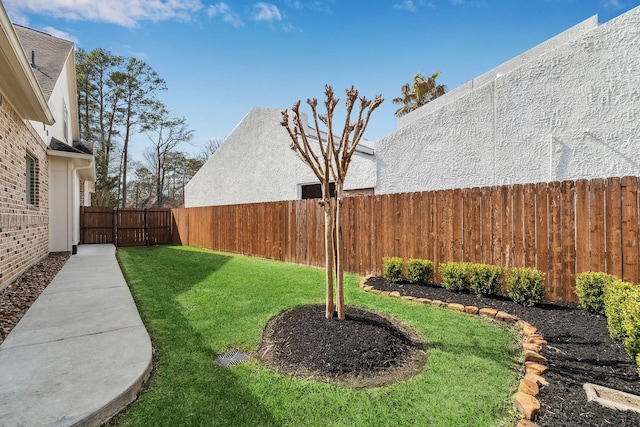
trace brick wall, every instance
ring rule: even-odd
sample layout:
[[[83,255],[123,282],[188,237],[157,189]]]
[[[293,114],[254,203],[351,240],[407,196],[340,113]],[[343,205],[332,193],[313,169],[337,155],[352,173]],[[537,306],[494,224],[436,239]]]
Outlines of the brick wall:
[[[49,219],[48,186],[48,166],[45,145],[28,121],[22,120],[5,98],[0,108],[0,290],[7,285],[23,272],[48,254]],[[35,204],[27,204],[26,161],[26,153],[35,160]]]

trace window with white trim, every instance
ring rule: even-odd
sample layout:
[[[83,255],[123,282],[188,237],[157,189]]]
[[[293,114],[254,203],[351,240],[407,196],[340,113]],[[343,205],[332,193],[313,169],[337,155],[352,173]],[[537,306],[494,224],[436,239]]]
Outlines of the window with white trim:
[[[27,153],[25,154],[26,172],[26,203],[29,205],[37,205],[37,163],[34,157]]]

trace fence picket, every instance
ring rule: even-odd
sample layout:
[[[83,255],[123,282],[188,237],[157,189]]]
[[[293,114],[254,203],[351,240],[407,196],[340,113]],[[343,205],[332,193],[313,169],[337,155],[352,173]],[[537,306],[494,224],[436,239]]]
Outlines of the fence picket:
[[[626,177],[621,180],[622,218],[622,250],[623,272],[622,278],[627,281],[638,282],[640,273],[638,266],[638,238],[639,226],[638,203],[638,180],[634,177]]]
[[[383,255],[432,259],[436,265],[436,281],[440,280],[437,267],[440,262],[457,261],[483,262],[501,266],[531,266],[546,273],[547,299],[575,301],[575,275],[583,270],[604,271],[634,282],[640,281],[640,200],[638,196],[638,177],[586,180],[453,190],[443,190],[406,194],[350,197],[344,200],[343,228],[347,270],[362,274],[381,273]],[[175,243],[204,247],[316,266],[324,266],[324,217],[316,199],[239,205],[173,209],[173,219],[161,220],[162,227],[173,225],[173,239]],[[82,227],[90,227],[89,220],[83,219]],[[149,221],[155,213],[148,212]]]
[[[605,240],[606,255],[605,259],[607,272],[621,279],[623,275],[622,258],[622,208],[620,178],[607,178],[605,186],[605,208],[606,220],[605,227],[606,231]]]
[[[570,299],[574,292],[575,288],[576,250],[575,232],[576,228],[575,219],[575,187],[573,181],[565,181],[561,183],[562,213],[562,235],[561,239],[562,245],[562,282],[559,288],[559,299],[564,300]]]
[[[589,220],[590,216],[589,203],[589,184],[587,180],[580,180],[576,182],[576,206],[575,215],[576,219],[575,230],[576,258],[576,274],[583,272],[589,271],[590,267],[590,239]]]

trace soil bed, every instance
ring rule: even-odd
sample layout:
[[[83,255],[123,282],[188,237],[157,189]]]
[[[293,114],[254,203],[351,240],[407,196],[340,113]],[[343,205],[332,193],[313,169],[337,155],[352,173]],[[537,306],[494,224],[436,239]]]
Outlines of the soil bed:
[[[379,386],[408,378],[420,372],[426,358],[425,347],[419,336],[413,331],[394,320],[372,312],[348,306],[346,319],[342,321],[337,319],[326,319],[324,305],[307,305],[284,312],[269,322],[264,334],[262,343],[257,353],[266,365],[274,370],[301,378],[349,385],[353,387]]]
[[[586,395],[582,387],[586,381],[640,396],[640,381],[636,365],[627,355],[621,343],[609,338],[606,317],[588,312],[575,304],[563,303],[547,303],[534,307],[524,307],[507,299],[497,298],[483,298],[468,294],[451,292],[438,286],[403,283],[392,283],[381,277],[372,277],[366,283],[382,291],[399,291],[401,295],[405,295],[502,310],[518,317],[537,327],[548,343],[540,353],[548,359],[549,372],[544,375],[550,385],[541,388],[540,395],[541,410],[536,422],[540,427],[551,426],[640,426],[640,413],[619,411],[606,408],[594,402],[587,402]]]
[[[10,332],[24,315],[38,297],[44,290],[67,261],[70,255],[67,251],[60,253],[50,253],[47,257],[35,264],[19,277],[6,287],[0,290],[0,345]]]

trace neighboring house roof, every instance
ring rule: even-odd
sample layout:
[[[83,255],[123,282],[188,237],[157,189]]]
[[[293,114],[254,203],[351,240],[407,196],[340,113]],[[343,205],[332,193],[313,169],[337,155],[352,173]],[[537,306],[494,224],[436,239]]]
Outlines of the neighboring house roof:
[[[375,154],[373,147],[371,147],[372,142],[362,138],[356,147],[356,153],[362,154],[368,156],[374,156]],[[318,137],[315,128],[307,128],[307,138],[308,138],[314,141],[318,141]],[[341,137],[334,135],[333,140],[334,145],[337,146],[340,142],[340,138]],[[320,135],[323,141],[327,141],[327,133],[321,130]]]
[[[72,52],[74,48],[73,42],[58,38],[42,32],[15,24],[13,25],[39,84],[47,100],[49,100],[54,87],[59,78],[67,59]]]
[[[133,209],[143,209],[164,208],[162,209],[171,208],[175,208],[180,207],[180,203],[172,198],[166,197],[162,197],[162,206],[158,206],[157,200],[157,196],[147,196],[146,198],[142,199],[137,202],[131,202],[126,205],[126,208]]]
[[[1,95],[6,97],[13,107],[22,118],[38,121],[49,125],[55,122],[53,115],[47,104],[47,100],[29,63],[13,26],[1,2],[0,3],[0,59],[0,89]]]
[[[362,138],[356,148],[357,153],[365,155],[374,156],[375,154],[374,148],[372,146],[372,142]],[[306,134],[308,138],[318,142],[317,133],[317,129],[310,127],[306,127]],[[320,130],[320,135],[323,141],[327,141],[328,134],[326,131]],[[334,144],[337,146],[340,141],[340,136],[334,135]]]

